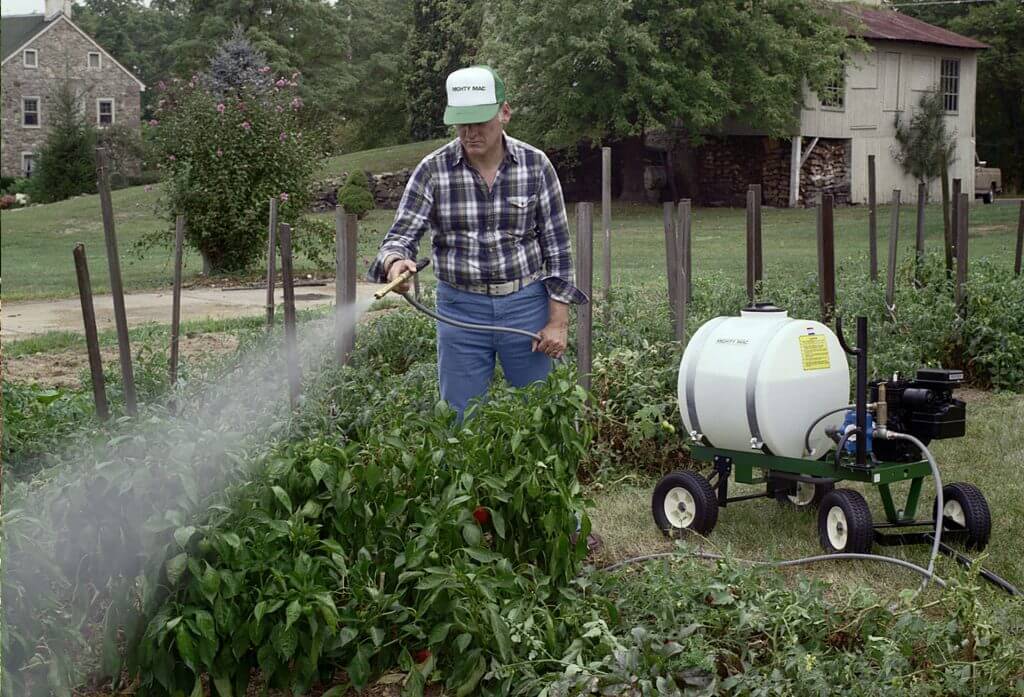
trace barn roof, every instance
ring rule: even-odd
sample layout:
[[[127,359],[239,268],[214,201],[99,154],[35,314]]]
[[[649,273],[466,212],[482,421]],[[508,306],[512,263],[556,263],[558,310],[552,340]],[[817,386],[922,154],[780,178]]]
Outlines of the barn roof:
[[[927,23],[904,14],[889,10],[872,8],[856,4],[845,4],[840,6],[841,12],[854,21],[851,26],[850,34],[868,40],[880,40],[903,41],[968,49],[986,49],[990,47],[979,41]]]

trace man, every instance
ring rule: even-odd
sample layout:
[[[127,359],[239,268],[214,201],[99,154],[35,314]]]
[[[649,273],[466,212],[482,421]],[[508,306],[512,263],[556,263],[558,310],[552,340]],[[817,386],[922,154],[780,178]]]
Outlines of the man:
[[[458,138],[424,158],[409,181],[390,230],[386,235],[368,274],[369,280],[384,283],[415,267],[418,244],[425,231],[431,231],[433,269],[438,280],[437,303],[440,314],[465,322],[520,328],[539,334],[540,341],[517,335],[464,330],[438,323],[438,359],[441,397],[454,407],[461,418],[470,401],[486,394],[498,357],[507,380],[517,388],[545,378],[567,346],[568,304],[589,302],[587,297],[573,285],[570,239],[560,184],[553,166],[542,151],[503,134],[511,116],[502,79],[488,66],[476,66],[455,71],[446,80],[447,104],[443,123],[456,126]],[[408,282],[397,289],[406,293]]]

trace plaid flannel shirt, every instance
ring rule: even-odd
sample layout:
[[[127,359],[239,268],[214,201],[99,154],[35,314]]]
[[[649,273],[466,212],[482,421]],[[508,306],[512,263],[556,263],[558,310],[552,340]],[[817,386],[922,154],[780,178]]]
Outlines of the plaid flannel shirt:
[[[542,151],[505,135],[505,156],[490,192],[481,176],[468,162],[458,138],[422,159],[408,182],[394,220],[368,273],[368,280],[383,283],[391,260],[416,258],[419,241],[428,228],[432,234],[432,261],[436,278],[453,285],[501,283],[540,273],[551,298],[562,303],[587,303],[589,298],[574,285],[569,231],[560,184],[552,164]]]

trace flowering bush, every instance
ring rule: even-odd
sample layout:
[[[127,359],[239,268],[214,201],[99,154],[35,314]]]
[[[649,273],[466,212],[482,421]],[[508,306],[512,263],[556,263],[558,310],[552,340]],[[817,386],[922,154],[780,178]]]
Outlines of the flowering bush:
[[[278,199],[278,220],[301,229],[300,217],[310,201],[312,179],[324,156],[320,133],[302,124],[302,100],[295,95],[299,76],[297,72],[288,78],[234,84],[230,89],[217,88],[208,76],[159,84],[160,95],[153,119],[144,123],[157,147],[158,167],[165,175],[163,207],[170,222],[180,212],[187,217],[187,241],[199,250],[213,271],[238,271],[252,266],[265,251],[270,198]],[[325,237],[322,230],[314,230],[315,235],[296,235],[296,248],[308,252],[302,245],[319,244]],[[264,62],[256,74],[265,76],[271,71]]]

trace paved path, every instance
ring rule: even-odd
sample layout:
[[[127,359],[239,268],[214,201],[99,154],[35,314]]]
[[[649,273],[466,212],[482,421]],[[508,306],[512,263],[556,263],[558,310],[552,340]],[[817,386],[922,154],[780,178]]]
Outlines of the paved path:
[[[84,332],[80,301],[76,298],[42,301],[4,302],[0,311],[0,336],[9,341],[56,330]],[[182,291],[181,320],[208,318],[217,319],[265,314],[265,289],[225,290],[218,288],[197,288]],[[128,321],[130,326],[151,322],[170,323],[172,300],[171,290],[128,294],[125,298]],[[301,309],[331,304],[335,296],[334,282],[321,286],[302,286],[295,288],[296,308]],[[99,331],[115,328],[112,295],[96,295],[93,299]],[[366,283],[357,283],[357,296],[360,300],[369,299],[379,286]],[[283,317],[280,305],[283,301],[283,291],[279,287],[276,292],[277,317]]]

